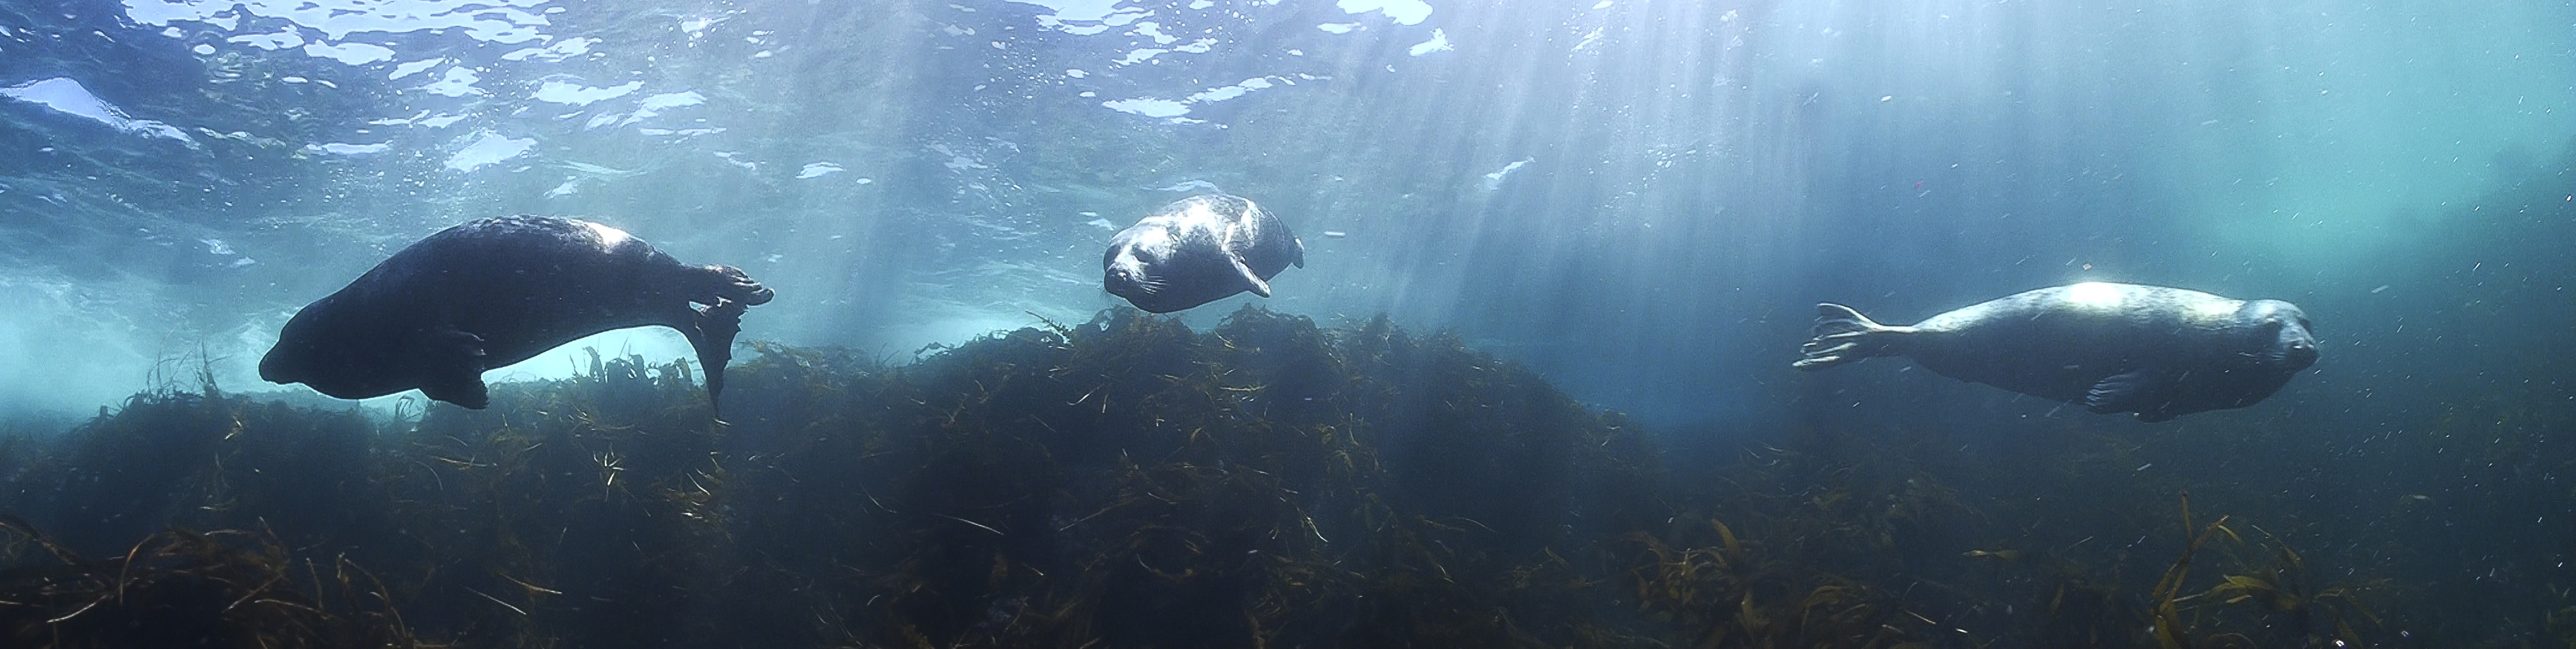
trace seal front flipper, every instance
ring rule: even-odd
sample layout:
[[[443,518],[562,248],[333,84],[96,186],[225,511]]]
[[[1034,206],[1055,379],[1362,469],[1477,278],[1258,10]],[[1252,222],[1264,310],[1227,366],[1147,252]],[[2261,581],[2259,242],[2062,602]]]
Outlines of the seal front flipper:
[[[2099,414],[2108,414],[2140,410],[2140,418],[2145,421],[2148,416],[2143,410],[2143,397],[2153,379],[2146,369],[2138,369],[2106,377],[2091,387],[2083,403],[2089,411]]]
[[[1897,355],[1893,347],[1895,339],[1914,332],[1913,327],[1894,327],[1878,324],[1849,307],[1831,303],[1819,303],[1814,337],[1802,346],[1802,359],[1793,363],[1793,368],[1814,370],[1871,357]]]
[[[1268,283],[1249,267],[1240,254],[1229,250],[1226,254],[1232,266],[1248,283],[1251,291],[1260,296],[1266,298],[1271,297],[1272,292]]]
[[[1262,213],[1247,200],[1239,217],[1227,225],[1218,246],[1233,268],[1245,279],[1250,291],[1264,298],[1270,298],[1272,293],[1267,281],[1252,269],[1244,257],[1244,251],[1252,247],[1246,242],[1254,241],[1256,234],[1260,232]],[[1302,246],[1296,254],[1302,268]]]
[[[451,328],[444,328],[430,333],[421,352],[425,373],[420,389],[427,398],[479,410],[489,406],[488,388],[480,378],[485,368],[486,353],[483,339],[475,334]]]

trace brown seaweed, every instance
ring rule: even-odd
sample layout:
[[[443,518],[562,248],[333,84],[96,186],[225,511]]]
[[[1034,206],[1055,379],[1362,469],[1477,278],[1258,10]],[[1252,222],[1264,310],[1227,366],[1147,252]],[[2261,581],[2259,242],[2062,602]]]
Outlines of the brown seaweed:
[[[1531,371],[1440,334],[1409,333],[1382,317],[1336,327],[1249,307],[1205,332],[1131,310],[994,334],[905,361],[841,350],[758,343],[731,376],[726,421],[713,420],[688,362],[593,355],[577,377],[496,385],[490,410],[405,407],[391,418],[205,389],[152,391],[59,437],[12,436],[0,448],[0,510],[24,517],[0,537],[0,614],[57,646],[258,646],[261,641],[493,647],[1292,647],[1296,646],[1661,647],[2311,646],[2384,643],[2425,625],[2428,592],[2371,572],[2356,553],[2410,550],[2397,534],[2329,545],[2310,523],[2276,535],[2252,523],[2291,519],[2253,496],[2261,481],[2176,459],[2171,448],[2202,447],[2249,455],[2259,435],[2143,441],[2081,428],[2028,451],[2054,461],[2008,476],[1951,458],[1960,442],[1902,424],[1817,421],[1790,434],[1745,443],[1729,462],[1668,456],[1670,439],[1560,393]],[[146,639],[82,625],[188,609],[232,612]],[[2576,628],[2565,584],[2515,586],[2556,595],[2521,621],[2533,637]],[[2169,494],[2186,487],[2231,515],[2174,526]],[[2419,525],[2442,513],[2429,497],[2388,508],[2389,525]],[[2110,502],[2063,508],[2064,494],[2107,481],[2126,488]],[[167,604],[142,610],[97,598],[121,585]],[[2147,463],[2183,464],[2173,477],[2136,477]]]
[[[40,649],[212,646],[328,649],[347,647],[435,647],[411,634],[386,587],[375,576],[342,556],[324,564],[297,560],[268,532],[221,531],[201,534],[176,529],[149,535],[120,557],[100,560],[81,557],[14,516],[0,516],[0,534],[14,535],[13,544],[40,546],[47,557],[0,571],[0,635],[10,646]]]

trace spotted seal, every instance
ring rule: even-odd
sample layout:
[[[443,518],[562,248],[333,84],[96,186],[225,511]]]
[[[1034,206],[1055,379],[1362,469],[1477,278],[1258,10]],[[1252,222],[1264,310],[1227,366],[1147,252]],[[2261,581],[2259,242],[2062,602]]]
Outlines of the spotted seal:
[[[2143,422],[2161,422],[2183,414],[2248,406],[2267,398],[2320,357],[2309,321],[2300,308],[2283,300],[2238,300],[2186,289],[2096,282],[2034,290],[1943,313],[1912,326],[1884,326],[1843,305],[1820,303],[1815,337],[1803,346],[1803,356],[1793,367],[1812,371],[1875,356],[1907,356],[1935,374],[2064,402],[2079,403],[2095,413],[2133,412]]]
[[[687,266],[623,230],[587,221],[557,217],[511,216],[476,220],[439,231],[393,255],[342,289],[299,310],[282,329],[278,342],[259,362],[260,377],[274,383],[302,383],[328,396],[347,399],[371,398],[416,388],[432,399],[480,410],[489,404],[483,371],[516,363],[578,338],[615,329],[651,325],[667,326],[684,333],[699,357],[711,403],[721,391],[724,369],[745,308],[769,302],[775,294],[732,265]]]
[[[1265,298],[1272,294],[1268,281],[1290,266],[1304,267],[1304,245],[1283,223],[1248,199],[1224,194],[1196,195],[1171,203],[1117,234],[1104,255],[1104,289],[1143,310],[1155,313],[1178,312],[1248,290]]]

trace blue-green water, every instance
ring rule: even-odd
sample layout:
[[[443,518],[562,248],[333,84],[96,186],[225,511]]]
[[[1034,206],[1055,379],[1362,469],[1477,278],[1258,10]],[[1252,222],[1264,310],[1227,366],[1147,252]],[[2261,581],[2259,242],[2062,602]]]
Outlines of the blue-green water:
[[[449,225],[501,213],[593,218],[695,263],[735,264],[779,293],[745,317],[743,342],[797,349],[848,348],[855,377],[960,356],[942,354],[988,333],[1089,321],[1123,305],[1100,289],[1099,257],[1111,234],[1164,203],[1210,189],[1257,199],[1303,237],[1306,266],[1273,279],[1271,298],[1245,295],[1178,316],[1208,332],[1249,303],[1349,341],[1379,316],[1425,340],[1443,331],[1585,406],[1620,412],[1656,460],[1650,487],[1567,479],[1566,502],[1497,487],[1566,527],[1544,536],[1470,515],[1505,530],[1441,539],[1450,548],[1488,548],[1498,579],[1568,554],[1564,594],[1464,605],[1423,590],[1372,590],[1420,566],[1331,545],[1270,550],[1372,567],[1307,599],[1244,595],[1294,580],[1282,572],[1151,597],[1243,597],[1252,623],[1371,631],[1273,637],[1437,644],[2151,645],[2160,582],[2194,533],[2225,514],[2226,533],[2170,593],[2196,618],[2187,645],[2551,646],[2571,642],[2576,493],[2576,6],[2569,3],[1809,2],[1583,0],[43,1],[0,6],[0,417],[18,439],[1,508],[49,529],[79,527],[93,556],[116,556],[165,523],[249,529],[256,509],[204,509],[226,492],[188,480],[80,497],[118,454],[74,452],[138,392],[202,392],[335,408],[301,387],[260,382],[253,368],[280,325],[405,245]],[[1815,302],[1905,322],[2035,287],[2106,281],[2174,286],[2304,307],[2322,341],[2322,359],[2277,394],[2252,406],[2151,425],[1945,378],[1886,358],[1822,374],[1790,370]],[[728,560],[798,543],[964,543],[945,536],[869,535],[763,517],[807,518],[850,491],[724,519],[735,539],[603,536],[705,549],[689,574],[722,574],[745,565],[809,576],[710,591],[719,578],[657,585],[819,613],[821,629],[743,636],[732,612],[693,619],[668,635],[611,636],[515,611],[402,565],[481,552],[465,538],[386,546],[390,533],[281,531],[295,557],[368,556],[424,638],[564,647],[757,636],[759,642],[888,644],[908,618],[931,644],[1083,643],[1080,627],[1117,646],[1253,646],[1257,631],[1176,624],[1159,636],[1153,608],[1063,608],[1098,622],[1013,635],[796,589],[860,579],[884,589],[906,549],[871,549],[890,563],[832,573],[793,559]],[[863,399],[770,421],[739,413],[727,442],[643,442],[584,423],[477,419],[410,395],[371,400],[351,454],[426,453],[419,431],[501,445],[511,434],[615,437],[625,453],[711,453],[725,467],[812,450],[793,439],[925,436]],[[1363,441],[1389,458],[1372,487],[1318,480],[1428,520],[1492,505],[1449,483],[1543,472],[1547,464],[1420,478],[1429,454],[1477,458],[1478,430],[1409,436],[1456,413],[1401,398],[1374,407]],[[1754,594],[1657,599],[1633,532],[1675,551],[1730,546],[1693,519],[1720,518],[1754,544]],[[492,381],[599,380],[589,348],[658,365],[689,354],[676,332],[614,332],[487,375]],[[1852,627],[1891,635],[1779,637],[1780,623],[1747,621],[1845,584],[1873,605]],[[2293,550],[2308,582],[2288,601],[2256,595],[2230,605],[2222,574],[2259,575]],[[1081,478],[1120,463],[1049,445],[1066,477],[1032,497],[1101,507]],[[1521,635],[1440,635],[1429,612],[1498,609],[1534,622]],[[1104,593],[998,578],[943,602],[1000,604]],[[1431,369],[1378,379],[1403,391],[1533,400]],[[366,477],[390,504],[427,479],[442,494],[482,461]],[[1361,593],[1412,593],[1413,616],[1353,613]],[[1314,413],[1265,414],[1250,431],[1357,425]],[[1272,378],[1288,370],[1189,364],[1105,372],[1194,377],[1190,367]],[[1223,448],[1134,461],[1269,466]],[[508,565],[579,580],[560,546]],[[178,444],[170,473],[198,470],[231,447]],[[408,506],[351,500],[353,518],[431,516]],[[1617,503],[1653,510],[1599,524],[1559,519]],[[577,518],[532,495],[515,522]],[[889,487],[918,466],[855,465]],[[703,405],[684,389],[628,411]],[[1622,459],[1550,449],[1567,468]],[[2065,619],[2111,620],[2077,640]],[[1349,348],[1318,352],[1359,377]],[[1183,562],[1140,540],[1136,557]],[[1214,518],[1171,526],[1216,536]]]

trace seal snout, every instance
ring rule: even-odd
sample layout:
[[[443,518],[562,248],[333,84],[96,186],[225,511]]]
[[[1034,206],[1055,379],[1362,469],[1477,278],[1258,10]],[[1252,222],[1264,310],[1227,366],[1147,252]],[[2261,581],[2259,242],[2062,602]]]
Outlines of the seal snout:
[[[1106,289],[1112,294],[1131,299],[1152,296],[1160,291],[1162,284],[1150,276],[1135,269],[1123,266],[1114,266],[1107,271]]]
[[[2289,363],[2298,367],[2303,368],[2311,365],[2319,359],[2321,354],[2314,342],[2303,338],[2289,343],[2283,355],[2284,359]]]
[[[296,328],[291,327],[276,345],[263,355],[258,365],[258,373],[261,379],[272,383],[285,384],[304,382],[311,377],[306,369],[312,365],[306,360],[311,352],[307,345],[289,343],[290,339],[300,337]]]
[[[290,363],[281,358],[280,349],[264,356],[258,366],[259,375],[261,379],[272,383],[285,384],[300,382],[301,378],[290,375],[289,368]]]

